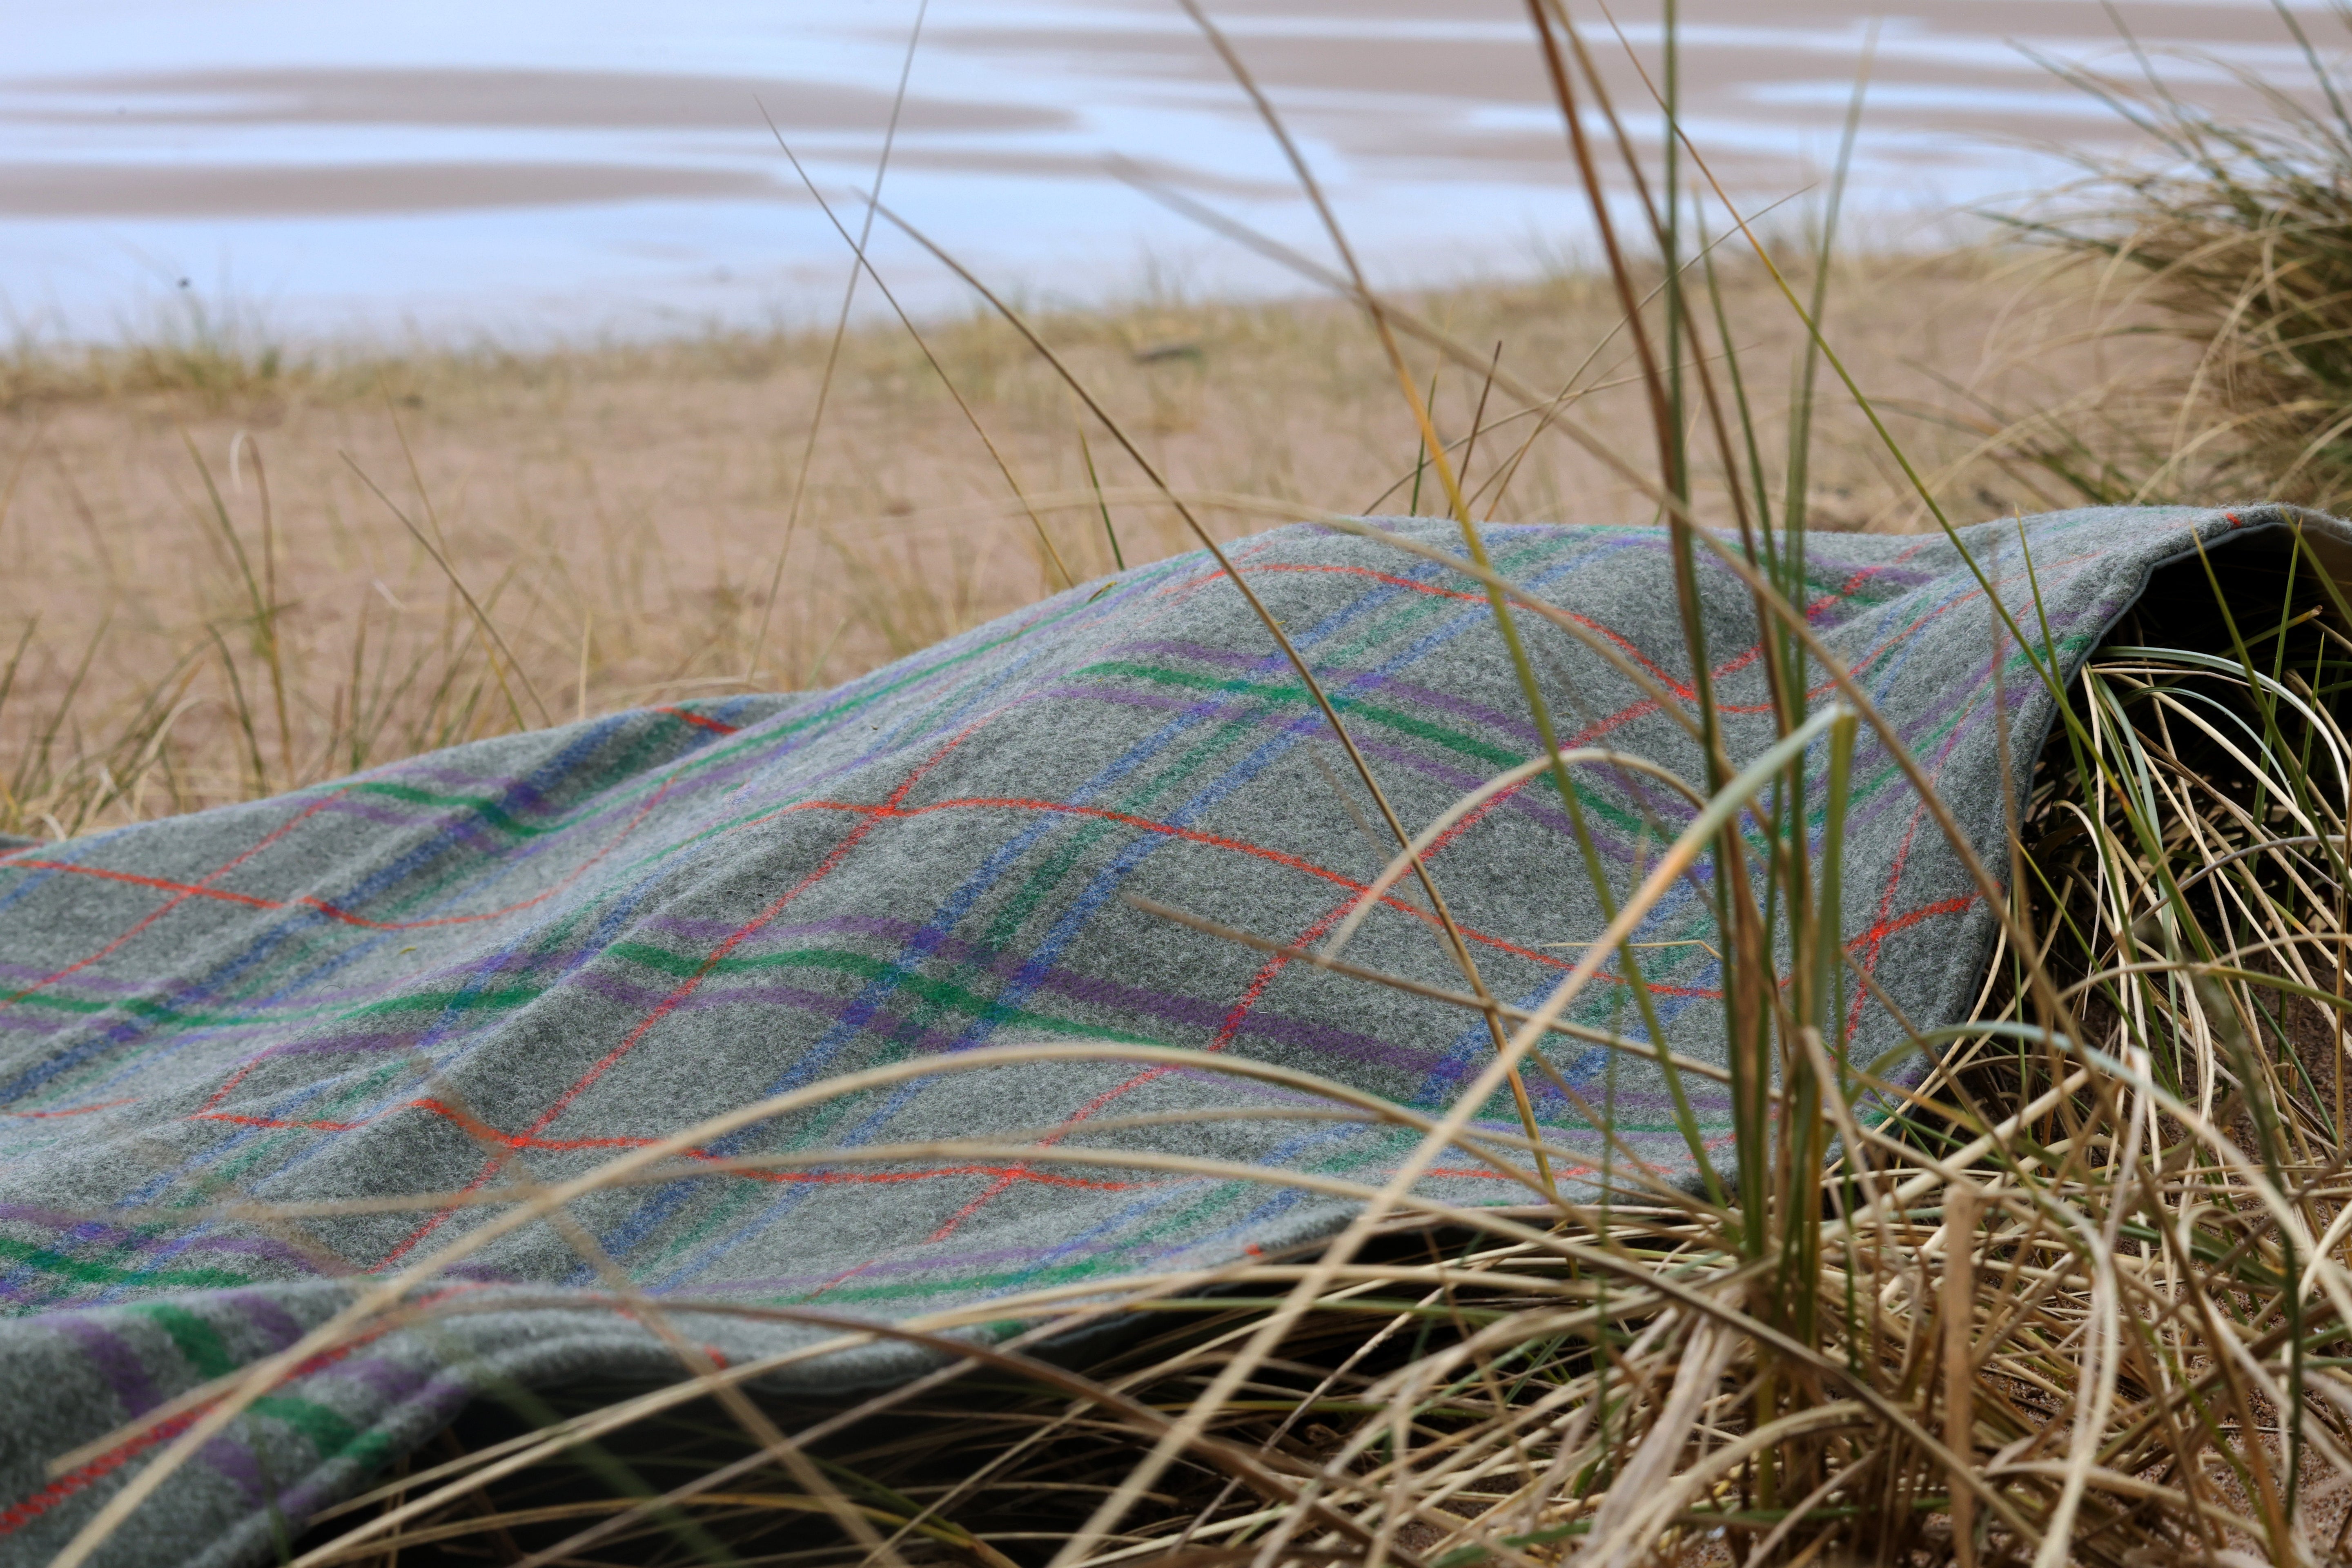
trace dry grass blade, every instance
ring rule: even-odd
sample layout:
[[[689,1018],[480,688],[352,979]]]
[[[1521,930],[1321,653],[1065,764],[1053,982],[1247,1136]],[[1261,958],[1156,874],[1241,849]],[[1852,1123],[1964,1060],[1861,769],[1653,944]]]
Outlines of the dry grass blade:
[[[747,679],[756,672],[759,659],[763,657],[788,559],[801,520],[825,416],[849,326],[860,279],[866,270],[865,248],[870,240],[874,216],[888,171],[907,100],[908,89],[928,13],[929,0],[920,0],[912,22],[867,200],[868,205],[853,254],[799,459],[759,626],[751,646],[751,668],[746,670]],[[782,137],[762,104],[761,112],[781,145]]]
[[[552,723],[551,715],[481,603],[466,584],[441,548],[433,542],[347,453],[343,459],[369,490],[388,509],[447,580],[452,590],[461,598],[481,635],[497,649],[501,659],[492,664],[492,672],[508,704],[516,729],[528,727],[507,685],[507,672],[510,669],[524,687],[542,724]]]

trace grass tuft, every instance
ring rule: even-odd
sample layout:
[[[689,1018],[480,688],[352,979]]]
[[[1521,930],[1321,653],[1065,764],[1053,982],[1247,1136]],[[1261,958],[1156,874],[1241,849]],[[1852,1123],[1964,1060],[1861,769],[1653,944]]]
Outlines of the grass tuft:
[[[2193,59],[2202,75],[2223,74],[2259,107],[2254,112],[2220,113],[2176,92],[2160,64],[2132,46],[2138,76],[2120,79],[2053,62],[2056,76],[2105,105],[2143,136],[2143,149],[2124,158],[2082,158],[2086,175],[2031,218],[2004,217],[2021,236],[2084,265],[2105,297],[2097,332],[2128,352],[2128,338],[2154,333],[2179,341],[2190,357],[2152,376],[2139,364],[2095,388],[2077,386],[2053,409],[2016,424],[2021,456],[2077,494],[2096,500],[2166,500],[2200,494],[2262,495],[2339,511],[2352,502],[2352,124],[2339,68],[2324,58],[2291,11],[2280,5],[2282,22],[2308,61],[2309,79],[2282,84],[2225,61]],[[2338,8],[2329,19],[2352,32],[2352,14]]]

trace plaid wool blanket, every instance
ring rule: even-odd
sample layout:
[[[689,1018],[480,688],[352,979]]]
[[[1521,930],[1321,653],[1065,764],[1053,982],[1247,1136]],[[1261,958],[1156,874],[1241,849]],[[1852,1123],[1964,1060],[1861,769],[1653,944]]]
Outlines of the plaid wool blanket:
[[[95,1557],[107,1564],[252,1563],[487,1392],[593,1373],[674,1380],[687,1361],[761,1368],[770,1393],[891,1382],[937,1363],[938,1343],[839,1334],[863,1321],[993,1341],[1039,1309],[1142,1277],[1174,1282],[1333,1234],[1416,1143],[1411,1128],[1332,1110],[1307,1075],[1377,1103],[1441,1114],[1494,1056],[1477,1015],[1173,923],[1137,898],[1293,945],[1325,943],[1395,849],[1323,715],[1231,582],[1199,552],[1082,586],[824,693],[686,701],[464,746],[272,799],[13,851],[0,871],[0,1563],[45,1563],[131,1485],[152,1488]],[[2005,868],[1996,664],[2013,755],[2031,766],[2053,702],[1989,609],[1984,582],[2071,673],[2165,563],[2209,547],[2283,563],[2294,536],[2342,555],[2352,531],[2311,513],[2089,510],[1964,530],[1974,570],[1945,537],[1812,536],[1804,615],[1896,726],[1988,862]],[[1540,748],[1479,583],[1378,538],[1302,525],[1237,542],[1230,554],[1313,668],[1409,830]],[[1695,696],[1664,533],[1645,528],[1492,526],[1496,568],[1591,635],[1518,616],[1567,745],[1612,747],[1701,781],[1700,756],[1667,707]],[[1982,984],[1993,921],[1903,773],[1865,728],[1844,838],[1846,944],[1916,1027],[1964,1019]],[[1542,775],[1496,795],[1439,836],[1428,862],[1493,994],[1538,1003],[1606,924],[1560,796]],[[1686,1074],[1687,1127],[1654,1058],[1555,1036],[1527,1087],[1570,1189],[1687,1180],[1730,1139],[1721,1082]],[[1704,859],[1637,932],[1668,1046],[1696,1062],[1725,1060],[1718,966]],[[1726,748],[1739,764],[1775,740],[1750,592],[1703,552],[1698,588]],[[1580,814],[1621,900],[1694,810],[1632,769],[1579,768]],[[1345,950],[1349,962],[1454,991],[1463,973],[1410,879],[1384,894]],[[1454,1205],[1527,1204],[1529,1190],[1466,1157],[1440,1161],[1419,1191]],[[948,1139],[1136,1152],[1132,1168],[910,1148]],[[1623,979],[1604,968],[1568,1021],[1642,1042]],[[1858,989],[1847,1024],[1851,1059],[1877,1059],[1905,1037],[1889,1008]],[[1460,549],[1451,525],[1411,519],[1379,525],[1442,553]],[[576,1182],[562,1225],[516,1201]],[[224,1419],[220,1397],[258,1366],[270,1386]],[[1512,1101],[1497,1095],[1476,1125],[1516,1134]],[[1223,1173],[1175,1170],[1156,1154],[1223,1162]]]

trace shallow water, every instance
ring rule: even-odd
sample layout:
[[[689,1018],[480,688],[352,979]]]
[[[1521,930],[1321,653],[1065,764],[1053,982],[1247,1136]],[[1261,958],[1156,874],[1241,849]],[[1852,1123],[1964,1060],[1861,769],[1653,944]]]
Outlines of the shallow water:
[[[421,0],[364,10],[265,0],[92,0],[19,15],[0,87],[0,306],[24,331],[98,333],[209,315],[279,332],[488,332],[505,338],[641,331],[709,318],[809,317],[842,290],[848,251],[795,174],[779,136],[856,227],[856,189],[870,186],[920,0]],[[1241,92],[1174,0],[933,0],[924,18],[882,198],[957,255],[1033,297],[1104,298],[1153,287],[1265,288],[1282,278],[1123,184],[1107,165],[1119,156],[1279,236],[1313,245],[1313,216]],[[2116,117],[2051,75],[2034,55],[2132,68],[2098,0],[1684,0],[1680,68],[1688,131],[1741,204],[1817,200],[1874,14],[1882,16],[1851,200],[1864,226],[1888,237],[1918,232],[1937,215],[2048,188],[2066,169],[2040,146],[2121,147]],[[1583,240],[1562,134],[1519,0],[1216,0],[1211,9],[1288,121],[1362,250],[1391,279],[1524,271]],[[2146,47],[2189,49],[2290,84],[2309,69],[2268,0],[2125,0],[2123,14]],[[926,308],[956,299],[955,283],[885,223],[873,251],[892,286]],[[1597,6],[1577,4],[1629,117],[1647,98]],[[1656,0],[1613,7],[1635,55],[1657,69]],[[2168,62],[2168,76],[2194,93],[2245,98],[2213,61]],[[2352,40],[2322,5],[2297,0],[2315,40],[2332,54]]]

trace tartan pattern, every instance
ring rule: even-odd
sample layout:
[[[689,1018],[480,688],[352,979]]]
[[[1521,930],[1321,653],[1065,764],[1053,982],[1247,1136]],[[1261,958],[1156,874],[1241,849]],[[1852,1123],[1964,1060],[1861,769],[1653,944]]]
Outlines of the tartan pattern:
[[[1491,1048],[1475,1016],[1171,927],[1124,901],[1129,892],[1301,945],[1322,942],[1390,853],[1356,819],[1378,820],[1302,685],[1206,555],[1193,553],[1075,590],[825,693],[689,701],[458,748],[271,800],[14,852],[0,862],[0,1398],[54,1415],[0,1435],[0,1561],[38,1561],[189,1415],[55,1479],[45,1460],[298,1339],[349,1298],[341,1279],[414,1264],[496,1211],[460,1205],[270,1225],[170,1215],[241,1196],[288,1200],[479,1189],[513,1165],[557,1182],[732,1106],[877,1065],[1011,1042],[1115,1040],[1196,1047],[1297,1067],[1405,1104],[1440,1112]],[[572,1211],[637,1288],[681,1304],[797,1304],[887,1320],[1298,1245],[1345,1223],[1346,1201],[1276,1186],[1129,1169],[954,1159],[781,1169],[603,1191]],[[175,1478],[104,1554],[110,1563],[257,1559],[279,1528],[349,1491],[481,1389],[592,1371],[674,1373],[676,1359],[605,1300],[595,1268],[543,1224],[478,1250],[417,1299],[446,1315],[383,1325],[308,1364]],[[1310,661],[1409,826],[1538,747],[1477,584],[1373,541],[1299,526],[1234,545],[1235,560]],[[1306,1114],[1302,1095],[1189,1068],[1060,1062],[912,1080],[814,1105],[709,1142],[710,1157],[1016,1132],[1381,1181],[1411,1138]],[[1989,611],[1942,538],[1814,537],[1808,616],[1897,723],[1984,850],[2001,834]],[[1846,845],[1848,943],[1923,1027],[1961,1016],[1979,980],[1991,922],[1902,776],[1865,729]],[[1446,835],[1429,859],[1494,994],[1532,1005],[1603,924],[1558,797],[1542,779],[1495,800]],[[2164,560],[2201,539],[2308,518],[2268,509],[2065,512],[2017,526],[1968,531],[2003,600],[2078,662]],[[1496,565],[1692,697],[1663,532],[1645,528],[1492,527]],[[1616,746],[1700,777],[1688,738],[1600,658],[1523,615],[1567,744]],[[1703,869],[1653,911],[1636,938],[1675,1049],[1721,1062],[1719,978]],[[1654,1067],[1559,1041],[1558,1069],[1642,1162],[1686,1180],[1693,1162]],[[1773,738],[1751,605],[1736,579],[1701,558],[1706,634],[1728,749],[1751,757]],[[1579,801],[1620,899],[1691,809],[1638,774],[1582,768]],[[1351,960],[1444,986],[1461,981],[1408,882],[1386,900],[1349,950]],[[1569,1097],[1534,1072],[1528,1082],[1571,1180],[1589,1191],[1622,1163]],[[815,1331],[709,1310],[689,1321],[722,1360],[772,1353]],[[778,1373],[780,1386],[906,1376],[923,1358],[883,1343]],[[2019,754],[2032,756],[2052,709],[2013,647],[2005,686]],[[1425,1190],[1462,1203],[1524,1202],[1528,1194],[1465,1160],[1448,1160]],[[1642,1038],[1623,983],[1605,971],[1570,1016]],[[1896,1044],[1895,1021],[1857,999],[1848,1025],[1857,1060]],[[1690,1079],[1702,1141],[1721,1152],[1730,1125],[1722,1091]],[[1453,549],[1450,526],[1406,521],[1396,530]]]

